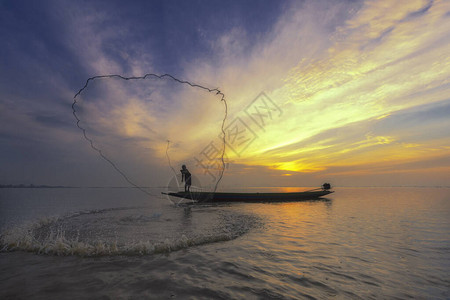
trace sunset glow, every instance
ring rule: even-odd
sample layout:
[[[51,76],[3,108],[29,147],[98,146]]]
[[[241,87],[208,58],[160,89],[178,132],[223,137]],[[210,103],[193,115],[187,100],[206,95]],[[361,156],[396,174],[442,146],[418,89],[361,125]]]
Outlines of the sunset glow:
[[[56,76],[64,71],[47,70],[43,61],[30,59],[29,67],[41,70],[42,86],[35,82],[37,91],[45,86],[58,88],[36,92],[32,101],[25,91],[15,94],[5,86],[2,98],[2,136],[12,148],[5,149],[6,165],[15,181],[33,181],[38,171],[31,171],[22,179],[18,161],[12,155],[27,145],[40,140],[39,151],[47,153],[51,148],[61,157],[55,161],[54,171],[65,155],[74,160],[69,163],[77,174],[96,163],[95,181],[116,184],[120,182],[95,156],[75,128],[69,112],[53,104],[56,98],[68,105],[87,77],[100,74],[121,74],[125,76],[141,76],[147,73],[173,73],[178,78],[211,88],[218,88],[225,94],[228,115],[225,124],[227,144],[224,185],[316,185],[325,180],[344,185],[447,185],[450,178],[450,118],[450,3],[446,1],[367,1],[324,1],[284,2],[275,8],[258,7],[259,17],[247,22],[239,18],[229,24],[222,20],[212,21],[206,13],[197,24],[191,19],[170,19],[173,37],[154,28],[147,17],[133,21],[124,18],[121,27],[111,21],[114,8],[101,14],[86,15],[75,5],[51,7],[58,12],[52,20],[61,28],[53,33],[66,52],[51,54],[71,57],[70,62],[80,68],[75,80]],[[169,81],[139,82],[112,80],[93,83],[80,97],[80,114],[96,143],[138,178],[146,185],[163,185],[171,173],[167,158],[176,166],[186,163],[199,175],[209,171],[198,163],[205,150],[216,158],[208,161],[211,170],[218,169],[217,149],[222,149],[221,125],[225,112],[225,104],[217,95]],[[33,57],[18,44],[10,43],[9,56]],[[239,124],[247,136],[231,136]],[[191,31],[183,31],[183,22],[194,22]],[[168,16],[176,15],[177,8],[167,6]],[[152,39],[145,40],[146,30],[154,31]],[[165,40],[168,48],[155,41]],[[147,170],[145,175],[135,170]]]

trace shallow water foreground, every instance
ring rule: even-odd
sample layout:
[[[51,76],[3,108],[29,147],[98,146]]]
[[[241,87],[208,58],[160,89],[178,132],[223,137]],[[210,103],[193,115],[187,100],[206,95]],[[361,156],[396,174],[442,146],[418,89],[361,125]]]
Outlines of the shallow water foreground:
[[[0,255],[0,298],[78,298],[127,299],[131,298],[174,299],[198,298],[203,299],[258,299],[263,298],[286,299],[336,298],[341,299],[375,299],[398,298],[449,299],[450,293],[450,188],[339,188],[325,201],[303,202],[189,206],[175,207],[164,198],[148,199],[131,190],[112,191],[106,190],[39,191],[1,190],[2,248]]]

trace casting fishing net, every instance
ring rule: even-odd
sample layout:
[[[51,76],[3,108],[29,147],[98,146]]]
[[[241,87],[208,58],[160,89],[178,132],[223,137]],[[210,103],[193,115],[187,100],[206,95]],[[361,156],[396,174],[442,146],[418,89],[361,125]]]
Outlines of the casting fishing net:
[[[170,75],[147,74],[141,77],[125,77],[118,75],[106,75],[89,78],[84,86],[74,97],[72,108],[78,126],[89,145],[111,168],[111,170],[121,177],[125,185],[140,189],[144,193],[152,194],[150,187],[166,186],[170,192],[184,191],[186,179],[182,181],[182,168],[184,164],[191,174],[190,192],[215,192],[223,176],[225,165],[224,155],[225,153],[224,126],[227,114],[227,107],[224,94],[217,89],[178,79]]]

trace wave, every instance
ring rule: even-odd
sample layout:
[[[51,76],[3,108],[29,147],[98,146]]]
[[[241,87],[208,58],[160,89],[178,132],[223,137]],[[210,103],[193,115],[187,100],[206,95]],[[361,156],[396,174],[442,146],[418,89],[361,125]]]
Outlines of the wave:
[[[120,235],[113,238],[105,236],[95,232],[94,237],[86,238],[86,229],[80,228],[78,223],[72,224],[67,221],[82,216],[100,214],[107,212],[130,209],[128,208],[117,208],[113,209],[84,211],[71,214],[64,217],[44,218],[34,222],[17,226],[7,229],[0,234],[0,252],[23,251],[46,255],[90,257],[95,256],[111,256],[120,255],[135,256],[165,253],[207,244],[232,240],[248,232],[258,222],[255,217],[212,211],[211,214],[217,214],[222,220],[219,225],[213,226],[211,230],[190,231],[182,233],[174,232],[166,235],[171,237],[159,236],[156,240],[144,239],[140,236],[134,241],[124,240]],[[144,214],[133,214],[129,216],[119,216],[114,224],[120,231],[132,224],[139,227],[149,222],[161,223],[161,213],[153,213],[148,216]],[[104,219],[95,219],[96,225]],[[174,225],[174,221],[168,221],[172,226]],[[218,216],[213,216],[216,220]]]

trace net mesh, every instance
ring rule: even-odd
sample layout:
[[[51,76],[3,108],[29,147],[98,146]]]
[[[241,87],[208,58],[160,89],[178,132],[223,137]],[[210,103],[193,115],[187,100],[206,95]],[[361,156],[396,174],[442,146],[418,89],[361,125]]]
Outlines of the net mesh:
[[[78,127],[91,148],[119,174],[128,185],[139,189],[145,193],[150,194],[148,187],[166,185],[175,192],[185,185],[181,181],[181,166],[185,165],[192,175],[191,186],[193,191],[216,191],[224,174],[225,168],[225,134],[224,127],[227,116],[227,104],[224,94],[219,90],[176,78],[168,74],[148,74],[138,77],[127,77],[120,75],[105,75],[90,77],[73,98],[72,110]]]

